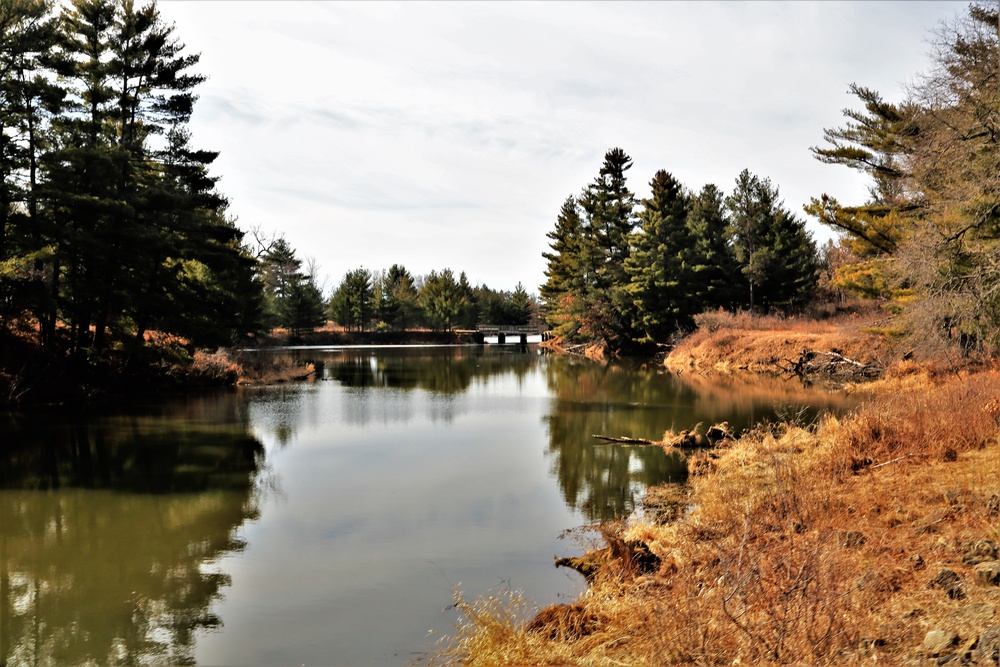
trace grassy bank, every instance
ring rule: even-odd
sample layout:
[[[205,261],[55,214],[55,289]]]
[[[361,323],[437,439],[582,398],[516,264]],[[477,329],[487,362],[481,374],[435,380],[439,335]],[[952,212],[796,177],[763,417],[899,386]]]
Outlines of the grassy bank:
[[[772,424],[689,458],[691,477],[687,486],[651,489],[646,500],[658,509],[636,524],[602,526],[596,531],[600,547],[589,555],[592,581],[588,592],[572,604],[538,610],[515,594],[458,604],[466,616],[439,659],[473,665],[550,664],[608,665],[701,664],[998,664],[1000,656],[1000,446],[1000,371],[991,368],[972,373],[935,373],[910,361],[889,361],[898,351],[872,349],[867,334],[811,325],[783,331],[756,326],[715,347],[720,350],[759,350],[756,362],[743,358],[747,368],[803,343],[841,348],[844,355],[882,354],[888,371],[868,388],[872,398],[849,415],[809,424]],[[705,346],[716,330],[677,348],[686,355]]]
[[[706,313],[696,318],[698,329],[674,346],[666,359],[667,366],[674,368],[710,369],[724,372],[742,371],[771,372],[798,359],[803,350],[835,351],[860,363],[888,367],[908,352],[904,345],[886,334],[883,315],[877,311],[849,313],[824,320],[753,316],[748,314]]]

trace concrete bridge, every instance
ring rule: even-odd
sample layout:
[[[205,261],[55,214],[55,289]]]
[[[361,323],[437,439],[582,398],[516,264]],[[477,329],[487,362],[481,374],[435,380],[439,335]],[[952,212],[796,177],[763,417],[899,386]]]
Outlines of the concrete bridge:
[[[551,332],[547,331],[543,325],[507,325],[479,324],[473,333],[474,341],[479,344],[486,344],[486,337],[497,336],[497,344],[517,344],[526,345],[528,341],[528,336],[541,336],[542,341],[548,340],[551,336]]]

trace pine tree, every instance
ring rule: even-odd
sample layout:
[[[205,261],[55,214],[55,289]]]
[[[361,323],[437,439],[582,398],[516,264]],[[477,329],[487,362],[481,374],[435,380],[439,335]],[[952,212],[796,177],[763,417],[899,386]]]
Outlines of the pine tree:
[[[848,247],[861,260],[838,270],[836,282],[882,298],[894,298],[893,311],[905,314],[917,344],[930,353],[940,353],[940,347],[963,343],[963,354],[987,341],[994,350],[1000,348],[1000,270],[996,261],[1000,246],[1000,79],[997,64],[1000,60],[1000,14],[995,3],[971,3],[965,16],[940,26],[935,33],[932,66],[910,89],[907,99],[898,104],[885,103],[876,92],[852,86],[852,91],[864,104],[864,110],[845,110],[846,127],[824,131],[828,147],[812,149],[819,160],[847,166],[872,178],[871,200],[859,206],[843,207],[826,195],[813,201],[808,211],[826,224],[845,233]]]
[[[528,324],[531,318],[533,309],[532,299],[523,286],[519,281],[514,290],[507,299],[510,323],[514,325],[524,325]]]
[[[706,184],[697,195],[691,198],[687,222],[693,242],[693,250],[690,271],[691,275],[689,289],[701,311],[712,310],[719,308],[732,309],[738,298],[739,272],[728,235],[729,223],[726,216],[723,194],[714,184]]]
[[[564,202],[557,218],[555,229],[547,233],[551,251],[542,254],[547,261],[546,282],[539,289],[546,321],[556,335],[568,339],[574,339],[581,323],[573,316],[575,302],[581,300],[586,287],[582,261],[584,234],[581,212],[575,198],[570,196]]]
[[[819,277],[819,257],[817,247],[806,229],[804,222],[781,207],[773,218],[773,224],[765,235],[765,241],[774,258],[770,263],[771,271],[766,282],[766,289],[761,295],[761,303],[766,306],[799,307],[806,304],[815,292]]]
[[[55,327],[55,301],[48,296],[46,261],[52,255],[45,241],[50,225],[44,210],[39,207],[39,162],[50,141],[50,118],[59,111],[64,93],[56,83],[50,60],[58,35],[55,22],[43,0],[10,0],[0,4],[0,317],[16,317],[26,311],[33,311],[39,323],[42,342],[50,345]]]
[[[294,337],[306,333],[326,324],[326,305],[321,291],[317,285],[313,276],[306,275],[298,277],[292,283],[288,294],[283,304],[282,311],[283,324]]]
[[[734,252],[747,286],[747,305],[752,309],[759,307],[766,311],[774,306],[800,305],[807,300],[816,284],[818,267],[815,246],[805,229],[804,222],[796,218],[787,211],[780,200],[778,188],[766,178],[761,179],[745,170],[737,177],[735,191],[725,200],[729,213]]]
[[[185,55],[170,26],[163,23],[153,2],[138,7],[130,0],[74,0],[60,15],[61,41],[51,58],[67,89],[66,105],[52,120],[54,144],[39,163],[45,172],[45,211],[53,217],[45,243],[52,248],[51,283],[63,319],[71,324],[77,349],[104,349],[108,332],[141,340],[148,327],[180,326],[197,343],[201,330],[189,325],[199,319],[179,317],[174,309],[212,297],[220,311],[236,296],[200,283],[210,277],[245,295],[256,289],[242,243],[243,233],[224,216],[227,201],[215,189],[216,179],[207,172],[217,153],[192,149],[187,125],[193,109],[193,89],[205,78],[189,71],[198,61],[198,55]],[[226,319],[236,328],[245,319],[234,315]]]
[[[422,308],[424,319],[431,328],[437,331],[450,330],[458,323],[462,313],[469,307],[464,290],[459,285],[450,269],[446,269],[439,273],[434,271],[427,276],[419,293],[419,301]]]
[[[278,237],[262,254],[260,264],[261,281],[264,289],[268,328],[283,326],[283,303],[291,294],[293,284],[299,280],[301,276],[302,263],[291,246],[283,237]]]
[[[394,264],[389,270],[384,272],[376,282],[375,291],[375,298],[377,306],[377,318],[392,330],[403,331],[416,324],[419,314],[418,295],[411,275],[402,265]]]
[[[458,291],[460,300],[462,304],[461,310],[457,318],[456,324],[460,327],[466,329],[474,329],[479,321],[479,306],[476,298],[476,294],[464,271],[460,273],[458,284]]]
[[[634,210],[636,203],[634,195],[627,187],[625,172],[632,167],[632,159],[619,147],[607,152],[598,176],[581,194],[579,202],[584,214],[580,251],[584,287],[579,299],[574,299],[570,316],[578,318],[581,332],[585,336],[603,340],[611,350],[617,350],[627,346],[635,335],[634,321],[635,309],[633,298],[628,291],[629,277],[625,269],[625,262],[631,253],[630,240],[636,221]]]
[[[681,184],[668,172],[659,170],[650,182],[651,198],[642,201],[643,209],[639,214],[642,229],[632,235],[632,253],[625,261],[625,268],[631,279],[628,290],[633,297],[639,323],[650,339],[662,342],[680,328],[689,328],[693,323],[692,317],[699,309],[692,290],[692,264],[694,245],[687,223],[689,199]]]
[[[349,272],[345,276],[331,298],[328,310],[328,317],[348,330],[354,329],[362,332],[367,329],[376,313],[375,291],[371,271],[362,267]]]

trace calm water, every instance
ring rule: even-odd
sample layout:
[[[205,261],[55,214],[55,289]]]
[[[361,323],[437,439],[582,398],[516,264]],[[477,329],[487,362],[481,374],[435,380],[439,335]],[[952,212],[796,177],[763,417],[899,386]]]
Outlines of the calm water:
[[[602,365],[510,347],[299,350],[287,353],[316,363],[320,378],[310,383],[209,393],[60,416],[31,414],[0,417],[0,665],[388,665],[420,662],[458,618],[449,606],[456,587],[469,599],[505,588],[521,589],[541,605],[574,598],[584,589],[579,575],[552,567],[553,557],[580,553],[578,541],[560,537],[564,530],[633,512],[646,484],[684,480],[683,463],[658,449],[597,445],[592,434],[657,438],[666,430],[725,420],[738,429],[779,414],[845,408],[843,397],[789,383],[726,379]]]

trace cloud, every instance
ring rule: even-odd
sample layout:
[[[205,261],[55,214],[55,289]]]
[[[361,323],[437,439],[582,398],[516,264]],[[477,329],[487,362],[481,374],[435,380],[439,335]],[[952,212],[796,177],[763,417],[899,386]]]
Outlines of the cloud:
[[[215,167],[240,219],[280,231],[332,275],[340,275],[362,258],[371,269],[402,262],[423,272],[448,266],[501,289],[521,282],[533,289],[544,279],[542,253],[562,201],[594,179],[606,149],[620,145],[636,160],[628,182],[641,198],[654,171],[665,168],[694,190],[711,181],[727,190],[743,167],[773,180],[793,212],[824,190],[849,203],[867,196],[862,176],[814,161],[808,147],[822,143],[822,129],[842,124],[841,108],[855,104],[845,91],[853,80],[899,99],[906,81],[926,66],[927,30],[965,7],[955,2],[669,2],[368,3],[178,2],[160,4],[165,17],[176,22],[178,37],[203,55],[199,70],[209,75],[192,123],[197,143],[222,153]]]

